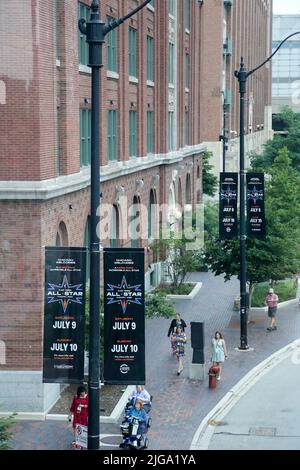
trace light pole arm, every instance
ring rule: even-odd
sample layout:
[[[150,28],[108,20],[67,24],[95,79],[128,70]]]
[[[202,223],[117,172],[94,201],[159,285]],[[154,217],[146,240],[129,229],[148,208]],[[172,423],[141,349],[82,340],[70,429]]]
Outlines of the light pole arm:
[[[105,33],[105,35],[112,30],[116,28],[123,23],[128,19],[133,16],[141,10],[148,4],[149,4],[151,0],[146,0],[144,2],[129,13],[123,17],[116,20],[113,20],[108,23],[105,27],[104,35]]]
[[[247,78],[250,76],[262,67],[272,59],[276,54],[285,42],[289,40],[292,37],[296,35],[300,34],[300,31],[298,32],[293,33],[287,37],[281,42],[273,53],[262,63],[256,67],[252,70],[247,73]]]

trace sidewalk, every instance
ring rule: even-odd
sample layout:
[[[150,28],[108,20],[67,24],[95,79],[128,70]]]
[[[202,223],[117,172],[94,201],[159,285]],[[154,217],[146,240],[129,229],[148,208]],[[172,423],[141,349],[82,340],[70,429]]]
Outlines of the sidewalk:
[[[147,378],[146,387],[154,397],[152,412],[153,423],[148,435],[150,443],[149,450],[185,450],[189,449],[195,433],[205,416],[240,379],[255,366],[279,349],[300,337],[300,309],[296,304],[283,308],[278,314],[278,331],[270,333],[266,332],[267,322],[266,313],[261,311],[251,311],[248,333],[249,344],[255,350],[247,353],[236,352],[234,348],[240,345],[239,313],[233,311],[233,302],[240,289],[237,279],[224,283],[223,277],[216,277],[210,273],[194,273],[191,279],[204,283],[194,300],[178,301],[176,307],[188,325],[187,334],[190,341],[190,331],[189,322],[194,321],[205,321],[206,358],[207,368],[209,364],[209,349],[210,339],[217,329],[224,332],[229,352],[229,359],[225,364],[222,379],[215,390],[208,390],[208,379],[203,383],[188,380],[188,366],[191,361],[192,351],[188,343],[184,370],[181,376],[177,377],[176,359],[170,353],[170,343],[167,335],[169,320],[155,319],[146,321],[146,366]],[[68,449],[72,438],[67,423],[46,421],[37,423],[29,422],[20,422],[16,425],[13,446],[18,449]],[[119,425],[101,425],[101,434],[109,435],[101,441],[107,445],[106,449],[116,449],[119,441]]]
[[[220,425],[215,426],[215,430],[207,450],[300,450],[300,431],[299,427],[300,415],[299,401],[300,375],[300,362],[298,357],[297,364],[292,362],[292,355],[273,368],[252,387],[245,396],[241,398],[222,420]]]

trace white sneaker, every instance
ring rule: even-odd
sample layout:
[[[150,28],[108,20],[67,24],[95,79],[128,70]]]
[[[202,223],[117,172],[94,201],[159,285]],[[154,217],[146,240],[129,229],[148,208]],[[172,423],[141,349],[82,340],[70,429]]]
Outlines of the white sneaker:
[[[133,442],[133,446],[136,447],[137,447],[137,440],[134,440]]]

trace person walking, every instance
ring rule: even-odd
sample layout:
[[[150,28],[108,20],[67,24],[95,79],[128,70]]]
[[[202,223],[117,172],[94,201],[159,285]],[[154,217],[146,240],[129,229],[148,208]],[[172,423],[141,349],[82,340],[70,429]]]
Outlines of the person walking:
[[[277,325],[276,318],[278,302],[279,298],[278,297],[274,292],[274,288],[270,288],[265,300],[265,304],[268,308],[268,317],[269,317],[271,321],[270,325],[267,329],[268,331],[272,331],[277,330]]]
[[[214,339],[213,337],[211,342],[212,352],[212,359],[213,365],[214,367],[218,367],[219,371],[217,376],[217,380],[221,379],[222,366],[221,365],[225,360],[228,356],[227,350],[226,343],[221,333],[217,331],[215,334]]]
[[[300,307],[300,275],[298,274],[295,279],[295,288],[297,289],[296,292],[296,297],[298,300],[298,304]]]
[[[168,335],[167,336],[171,338],[171,350],[174,355],[176,352],[176,342],[174,339],[175,335],[173,334],[176,332],[176,328],[179,327],[182,329],[183,333],[185,332],[185,329],[187,326],[185,322],[181,317],[180,313],[176,313],[176,318],[172,320],[168,331]]]
[[[79,386],[76,394],[73,399],[70,409],[69,420],[71,422],[73,414],[73,422],[74,440],[73,445],[75,444],[76,430],[76,425],[79,424],[86,426],[88,425],[88,397],[85,386]]]
[[[185,353],[185,345],[187,341],[186,335],[181,327],[177,327],[175,331],[172,336],[174,344],[175,344],[175,353],[178,363],[178,368],[177,375],[178,377],[181,373],[183,369],[183,359],[182,359]]]

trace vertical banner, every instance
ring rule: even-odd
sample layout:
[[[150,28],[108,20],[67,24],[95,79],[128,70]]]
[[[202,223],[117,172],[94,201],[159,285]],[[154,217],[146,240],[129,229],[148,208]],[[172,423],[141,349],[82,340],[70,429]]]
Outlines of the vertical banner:
[[[104,368],[104,379],[106,383],[117,384],[145,384],[145,318],[144,295],[144,249],[116,249],[104,249]]]
[[[220,173],[220,197],[219,206],[220,210],[219,215],[219,235],[221,240],[228,239],[232,239],[237,236],[238,232],[237,208],[238,192],[238,173]]]
[[[44,343],[43,366],[43,383],[81,383],[84,377],[84,343],[85,309],[86,261],[86,248],[50,247],[45,247],[45,293],[44,316]]]
[[[248,173],[247,176],[247,231],[249,236],[260,237],[265,237],[266,233],[265,226],[265,209],[264,186],[264,173]]]

